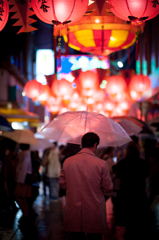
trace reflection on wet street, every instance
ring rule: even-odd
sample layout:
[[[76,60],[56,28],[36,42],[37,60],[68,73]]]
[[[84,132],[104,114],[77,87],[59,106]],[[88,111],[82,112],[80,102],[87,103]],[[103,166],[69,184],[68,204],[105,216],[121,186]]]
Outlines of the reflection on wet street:
[[[35,212],[33,218],[32,216],[32,221],[25,225],[21,225],[19,221],[22,214],[20,209],[13,213],[9,213],[5,212],[0,217],[0,240],[68,240],[69,238],[68,233],[63,232],[63,223],[64,209],[63,207],[65,203],[65,199],[61,198],[58,200],[50,200],[46,198],[41,194],[40,194],[34,203],[34,208]],[[112,204],[109,198],[106,203],[107,215],[107,230],[105,236],[103,236],[103,240],[107,239],[112,240],[117,240],[132,239],[127,237],[126,232],[125,226],[117,223],[114,214]],[[157,196],[151,207],[151,222],[149,235],[147,235],[147,239],[154,240],[159,239],[159,196]],[[135,233],[135,221],[133,227]],[[135,239],[138,239],[137,234]]]

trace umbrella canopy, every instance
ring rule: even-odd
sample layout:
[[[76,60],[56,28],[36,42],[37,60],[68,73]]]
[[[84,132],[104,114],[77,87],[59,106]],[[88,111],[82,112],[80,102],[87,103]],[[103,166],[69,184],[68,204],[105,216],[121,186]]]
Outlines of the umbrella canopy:
[[[31,145],[30,148],[31,151],[34,151],[43,150],[47,148],[49,148],[53,146],[53,142],[52,144],[48,139],[45,138],[41,139],[43,138],[38,138],[37,141],[37,145],[35,146],[36,145]]]
[[[0,131],[14,131],[12,127],[11,128],[11,124],[7,121],[7,119],[0,115]]]
[[[2,132],[1,136],[11,139],[16,142],[18,143],[31,144],[29,145],[33,144],[31,145],[37,145],[37,142],[38,144],[36,137],[35,139],[34,133],[29,130],[25,129],[21,129],[23,130],[15,130],[12,132]]]
[[[124,118],[112,117],[112,119],[119,123],[130,136],[132,135],[136,135],[138,133],[142,131],[142,127],[141,127],[134,122],[128,119]]]
[[[55,118],[39,132],[39,133],[47,138],[51,138],[52,137],[57,141],[77,144],[81,144],[81,139],[84,134],[88,132],[95,132],[100,138],[100,146],[121,146],[131,141],[131,139],[124,129],[116,122],[114,120],[104,116],[104,115],[93,112],[81,111],[75,111],[71,112],[66,112],[59,115]]]
[[[150,127],[154,132],[158,132],[159,130],[159,117],[155,117],[157,118],[154,118],[150,120],[147,122]]]

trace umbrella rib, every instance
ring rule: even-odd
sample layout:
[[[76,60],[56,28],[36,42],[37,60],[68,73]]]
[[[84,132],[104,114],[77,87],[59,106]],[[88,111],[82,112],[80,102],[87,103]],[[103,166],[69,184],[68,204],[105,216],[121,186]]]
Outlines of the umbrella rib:
[[[85,121],[84,133],[85,135],[87,121],[87,110],[86,112],[86,116]]]

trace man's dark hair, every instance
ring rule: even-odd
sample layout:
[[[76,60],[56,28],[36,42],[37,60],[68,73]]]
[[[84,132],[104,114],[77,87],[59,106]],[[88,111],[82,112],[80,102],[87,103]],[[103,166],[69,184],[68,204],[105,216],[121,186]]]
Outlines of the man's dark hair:
[[[96,133],[92,132],[89,132],[85,134],[82,138],[82,143],[81,141],[82,145],[82,148],[91,147],[93,147],[96,142],[98,147],[100,140],[100,139],[98,135]]]

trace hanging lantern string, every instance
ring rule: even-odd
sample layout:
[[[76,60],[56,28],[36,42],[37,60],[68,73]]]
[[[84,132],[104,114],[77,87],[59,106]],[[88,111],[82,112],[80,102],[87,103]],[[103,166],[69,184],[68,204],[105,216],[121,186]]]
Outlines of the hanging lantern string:
[[[58,37],[58,68],[60,71],[61,67],[61,30]]]
[[[67,21],[66,21],[62,23],[58,21],[53,20],[52,22],[54,26],[54,30],[53,35],[59,36],[58,37],[58,65],[57,67],[60,71],[61,67],[61,32],[60,30],[62,26],[67,24],[71,22],[71,20]],[[56,29],[56,33],[55,31]]]

